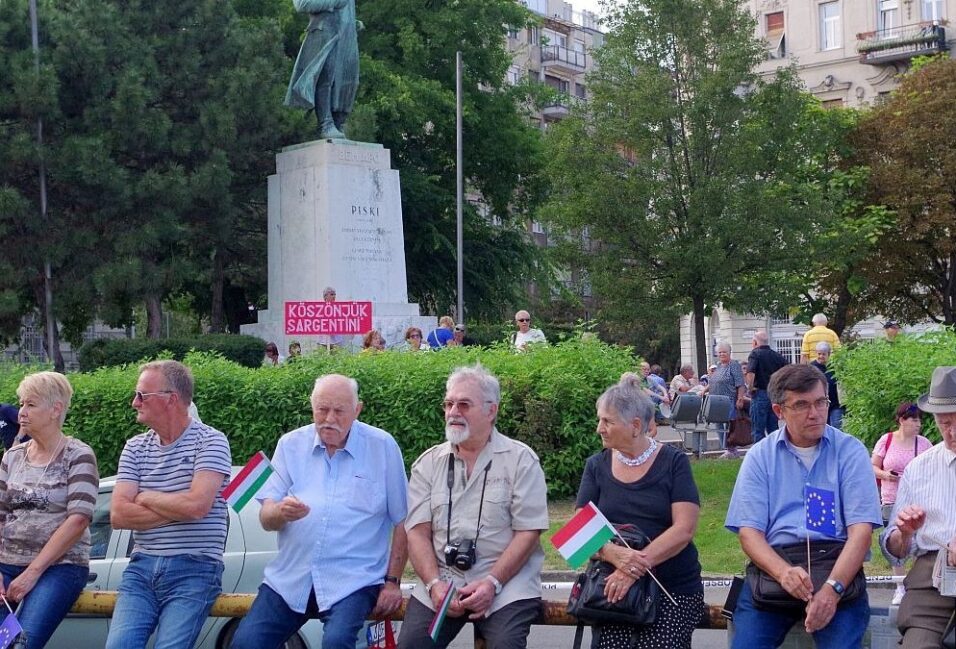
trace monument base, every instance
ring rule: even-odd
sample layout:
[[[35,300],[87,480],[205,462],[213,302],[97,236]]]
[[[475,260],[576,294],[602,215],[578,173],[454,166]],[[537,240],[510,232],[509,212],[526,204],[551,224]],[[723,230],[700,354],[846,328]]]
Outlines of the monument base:
[[[293,339],[300,343],[304,353],[322,346],[323,337],[285,335],[284,302],[320,300],[325,286],[335,287],[338,301],[372,301],[372,326],[382,332],[389,348],[403,342],[405,328],[417,325],[425,335],[437,325],[434,317],[421,316],[417,303],[408,303],[399,175],[390,165],[390,153],[382,145],[338,140],[321,140],[287,147],[276,156],[276,174],[268,178],[268,298],[270,308],[258,313],[258,323],[241,326],[241,332],[275,342],[283,355]],[[361,336],[349,337],[351,350],[361,348]]]

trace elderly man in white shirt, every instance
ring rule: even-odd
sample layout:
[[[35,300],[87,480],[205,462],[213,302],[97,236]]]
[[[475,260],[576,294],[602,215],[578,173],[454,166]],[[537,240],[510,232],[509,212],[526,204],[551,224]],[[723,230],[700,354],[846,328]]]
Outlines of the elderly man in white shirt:
[[[902,649],[939,647],[944,630],[953,612],[953,597],[941,595],[939,575],[943,568],[956,566],[956,485],[956,367],[937,367],[934,371],[929,392],[918,399],[918,406],[924,412],[932,413],[944,441],[915,458],[906,468],[901,480],[891,521],[881,540],[888,552],[900,559],[915,554],[916,560],[904,583],[906,591],[898,612],[898,625],[903,638]]]
[[[526,351],[528,343],[546,343],[547,341],[543,332],[539,329],[530,327],[531,317],[528,311],[524,310],[520,310],[515,315],[515,322],[518,329],[512,336],[512,343],[516,351]]]

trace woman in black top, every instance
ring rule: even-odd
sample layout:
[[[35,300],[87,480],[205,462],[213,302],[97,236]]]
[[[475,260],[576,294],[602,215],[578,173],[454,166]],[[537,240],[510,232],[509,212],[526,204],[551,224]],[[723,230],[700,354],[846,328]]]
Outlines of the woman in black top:
[[[703,594],[697,550],[692,541],[699,517],[699,498],[687,458],[681,451],[658,443],[646,434],[653,419],[654,406],[642,391],[637,376],[625,375],[620,383],[608,389],[597,401],[598,427],[604,449],[587,460],[576,503],[579,508],[591,501],[614,524],[632,524],[641,529],[652,541],[642,550],[633,550],[608,543],[599,551],[599,557],[618,568],[607,580],[606,596],[613,601],[620,600],[638,578],[650,569],[676,602],[676,606],[663,594],[659,597],[656,622],[652,625],[638,627],[611,625],[595,628],[594,649],[655,649],[690,648],[692,634],[703,614]]]

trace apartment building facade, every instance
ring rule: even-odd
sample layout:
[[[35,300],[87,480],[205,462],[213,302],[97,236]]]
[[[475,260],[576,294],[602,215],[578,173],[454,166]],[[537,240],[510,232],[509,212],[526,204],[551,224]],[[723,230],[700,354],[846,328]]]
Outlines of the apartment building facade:
[[[956,31],[949,29],[948,19],[956,13],[956,0],[746,0],[757,21],[757,35],[767,42],[767,59],[758,68],[760,73],[771,74],[779,68],[794,64],[807,89],[821,100],[825,106],[855,107],[879,104],[898,84],[898,74],[906,70],[914,56],[951,52]]]

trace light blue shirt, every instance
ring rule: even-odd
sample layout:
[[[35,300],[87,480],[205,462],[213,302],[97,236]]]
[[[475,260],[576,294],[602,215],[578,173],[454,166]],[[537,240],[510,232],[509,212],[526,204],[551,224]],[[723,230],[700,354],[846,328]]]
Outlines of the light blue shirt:
[[[804,502],[804,486],[808,485],[833,491],[835,495],[836,537],[828,537],[815,530],[808,533],[811,540],[847,540],[847,526],[859,523],[870,523],[876,528],[882,525],[880,502],[869,455],[865,446],[857,439],[828,425],[819,443],[819,453],[808,471],[786,436],[786,426],[782,427],[751,448],[746,455],[737,478],[724,525],[736,534],[742,526],[763,532],[769,545],[776,546],[805,541],[808,535]]]
[[[288,523],[278,532],[278,556],[265,568],[265,583],[278,593],[292,610],[303,614],[313,587],[319,611],[326,611],[335,603],[364,587],[383,583],[388,563],[391,532],[407,515],[407,480],[400,448],[389,433],[356,420],[351,427],[345,446],[330,458],[313,424],[289,432],[280,438],[272,460],[275,472],[256,496],[257,500],[280,500],[290,493],[311,507],[309,514],[302,519]]]

